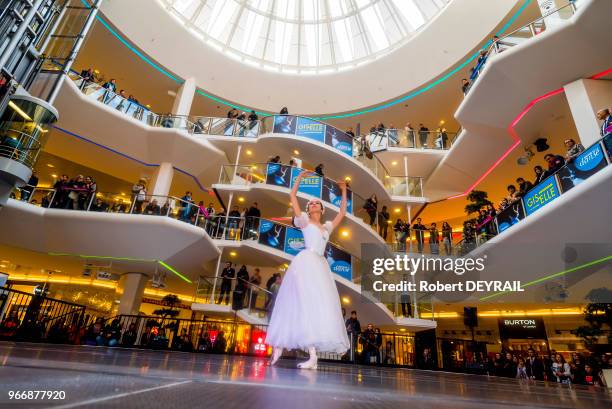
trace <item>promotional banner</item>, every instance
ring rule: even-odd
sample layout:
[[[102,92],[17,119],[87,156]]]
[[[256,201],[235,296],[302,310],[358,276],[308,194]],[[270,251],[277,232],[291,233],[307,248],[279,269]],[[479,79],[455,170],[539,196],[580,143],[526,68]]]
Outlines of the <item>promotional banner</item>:
[[[302,232],[298,229],[291,228],[287,228],[285,236],[285,252],[292,255],[296,255],[305,248],[304,240]]]
[[[291,170],[292,168],[286,165],[274,163],[268,163],[266,171],[266,184],[267,184],[289,188],[291,185]]]
[[[525,218],[525,213],[522,201],[520,200],[514,203],[510,206],[499,213],[496,217],[498,228],[498,233],[502,232],[511,226],[517,223],[521,220]]]
[[[346,252],[328,243],[326,247],[325,253],[325,257],[329,265],[332,272],[350,281],[352,280],[352,273],[351,256]]]
[[[612,133],[609,133],[603,140],[603,141],[610,163],[612,163]]]
[[[334,205],[340,207],[342,198],[341,194],[341,190],[336,182],[330,179],[324,178],[323,182],[322,190],[322,194],[321,199]],[[347,212],[352,214],[353,204],[352,196],[352,192],[347,189]]]
[[[560,185],[563,192],[566,192],[572,188],[607,166],[607,162],[604,153],[603,148],[601,143],[597,143],[586,150],[574,159],[566,164],[557,174]]]
[[[306,137],[317,141],[325,144],[326,125],[320,122],[307,118],[302,117],[298,117],[297,122],[296,135]]]
[[[279,250],[284,251],[285,243],[286,226],[272,222],[272,221],[262,219],[260,222],[259,231],[259,243]]]
[[[543,320],[542,318],[533,318],[524,318],[520,319],[512,318],[498,318],[498,324],[501,339],[547,339],[547,336]]]
[[[325,139],[325,144],[326,144],[344,153],[350,157],[352,157],[353,153],[353,140],[351,136],[337,129],[330,126],[326,126]]]
[[[273,133],[290,134],[296,134],[296,125],[297,119],[295,116],[285,115],[279,116],[274,116],[274,122]]]
[[[371,133],[366,136],[367,141],[371,152],[377,152],[387,150],[388,146],[388,137],[381,132],[379,133]]]
[[[318,198],[321,198],[322,177],[313,175],[311,175],[302,179],[299,186],[298,191],[304,193],[311,195]],[[292,168],[291,183],[292,188],[298,175],[303,171],[299,168]]]
[[[560,196],[560,192],[554,175],[547,178],[527,193],[523,198],[526,214],[529,215],[551,202]]]

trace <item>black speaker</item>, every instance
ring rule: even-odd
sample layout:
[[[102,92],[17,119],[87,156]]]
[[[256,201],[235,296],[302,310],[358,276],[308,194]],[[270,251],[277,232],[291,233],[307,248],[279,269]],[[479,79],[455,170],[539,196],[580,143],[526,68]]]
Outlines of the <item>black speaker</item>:
[[[477,307],[464,307],[464,325],[471,328],[476,327],[478,326],[477,309]]]

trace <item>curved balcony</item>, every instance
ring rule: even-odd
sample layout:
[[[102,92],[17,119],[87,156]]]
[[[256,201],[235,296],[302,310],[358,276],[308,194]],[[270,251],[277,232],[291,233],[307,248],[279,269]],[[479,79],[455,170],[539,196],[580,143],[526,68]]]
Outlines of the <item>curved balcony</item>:
[[[92,192],[73,190],[65,191],[27,187],[19,190],[14,195],[22,200],[10,200],[0,214],[0,243],[43,253],[62,253],[121,258],[129,258],[164,262],[192,277],[196,277],[201,271],[203,263],[215,259],[219,254],[219,250],[203,228],[197,226],[201,215],[195,205],[170,196],[147,196],[136,198],[125,197],[118,193]]]

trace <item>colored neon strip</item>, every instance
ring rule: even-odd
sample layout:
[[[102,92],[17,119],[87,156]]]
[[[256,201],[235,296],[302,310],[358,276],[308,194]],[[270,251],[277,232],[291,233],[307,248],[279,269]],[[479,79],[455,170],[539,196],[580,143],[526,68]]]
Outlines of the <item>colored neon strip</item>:
[[[380,105],[365,109],[349,113],[322,116],[314,119],[324,120],[329,119],[336,119],[353,117],[385,109],[409,100],[431,89],[447,80],[462,69],[476,58],[479,54],[481,50],[486,49],[492,44],[492,40],[488,40],[483,47],[463,62],[457,67],[433,82],[402,97]],[[132,45],[118,33],[110,27],[111,26],[98,15],[96,17],[108,31],[131,51],[148,64],[161,73],[181,85],[185,81],[177,77],[170,73],[147,57]],[[252,110],[230,102],[210,94],[197,88],[196,93],[197,94],[221,104],[230,107],[246,111]],[[501,36],[523,12],[533,0],[525,0],[524,4],[519,8],[501,28],[495,35]],[[271,114],[255,110],[258,115],[267,116]],[[85,7],[90,8],[86,0],[80,0]]]
[[[555,278],[560,277],[573,272],[612,260],[612,255],[607,256],[575,267],[545,276],[526,283],[521,285],[520,288],[523,289]],[[510,293],[510,291],[502,291],[483,297],[478,300],[483,301],[505,294]]]
[[[179,272],[174,268],[165,262],[160,260],[142,259],[138,258],[126,257],[100,256],[86,255],[66,253],[60,253],[48,252],[47,254],[51,256],[72,257],[77,257],[85,259],[93,259],[104,260],[119,261],[144,262],[157,263],[166,269],[178,276],[178,277],[191,284],[193,283],[191,280]]]
[[[148,163],[126,154],[82,136],[73,132],[67,130],[55,125],[52,125],[53,128],[58,130],[66,134],[105,150],[117,155],[135,162],[141,165],[148,167],[159,167],[161,164]],[[174,166],[173,167],[176,171],[182,173],[187,176],[191,177],[201,190],[207,193],[211,191],[202,185],[202,183],[194,175],[184,170]]]

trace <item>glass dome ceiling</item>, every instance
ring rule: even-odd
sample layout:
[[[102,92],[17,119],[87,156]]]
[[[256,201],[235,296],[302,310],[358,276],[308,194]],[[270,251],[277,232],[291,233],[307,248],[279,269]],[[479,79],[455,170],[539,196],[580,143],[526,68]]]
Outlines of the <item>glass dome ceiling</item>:
[[[205,42],[222,52],[243,62],[271,70],[294,73],[320,73],[351,68],[386,54],[408,41],[416,31],[437,15],[450,0],[160,0],[167,10]]]

